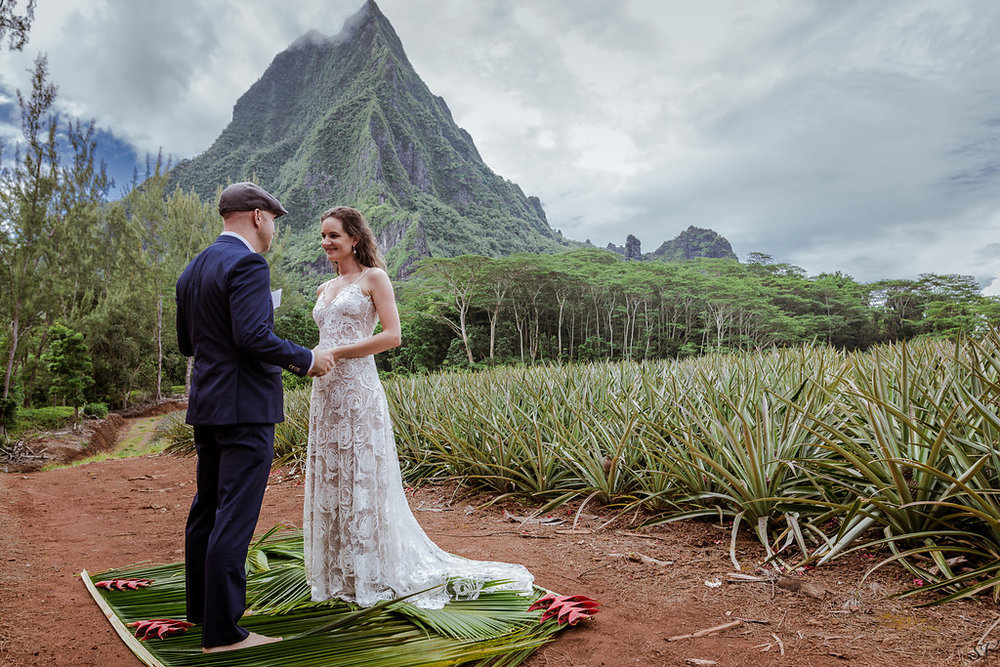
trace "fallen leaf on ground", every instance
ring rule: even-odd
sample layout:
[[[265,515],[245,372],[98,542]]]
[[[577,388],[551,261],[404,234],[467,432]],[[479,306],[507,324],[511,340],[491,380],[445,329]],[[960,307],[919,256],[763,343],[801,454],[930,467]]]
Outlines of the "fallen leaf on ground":
[[[823,599],[828,592],[824,589],[811,583],[783,576],[776,581],[778,587],[786,590],[817,599]]]

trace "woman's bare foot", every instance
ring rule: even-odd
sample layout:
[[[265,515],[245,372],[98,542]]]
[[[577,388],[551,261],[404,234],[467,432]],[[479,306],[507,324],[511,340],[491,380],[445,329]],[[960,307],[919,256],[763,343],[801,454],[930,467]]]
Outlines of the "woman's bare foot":
[[[264,645],[281,641],[282,637],[270,637],[251,632],[248,636],[239,642],[227,645],[216,646],[202,649],[203,653],[212,653],[223,652]]]

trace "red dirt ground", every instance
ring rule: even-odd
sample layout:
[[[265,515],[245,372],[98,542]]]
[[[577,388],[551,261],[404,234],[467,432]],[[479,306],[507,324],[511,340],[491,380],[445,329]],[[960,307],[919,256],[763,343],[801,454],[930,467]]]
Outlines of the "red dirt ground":
[[[511,504],[466,512],[489,497],[469,497],[453,486],[428,486],[416,490],[410,504],[429,535],[445,549],[469,557],[524,563],[534,574],[538,584],[562,593],[581,593],[600,599],[604,609],[593,619],[563,633],[528,660],[531,667],[717,664],[722,665],[934,665],[995,664],[996,654],[979,661],[967,657],[999,616],[994,604],[966,601],[924,610],[886,597],[909,586],[910,579],[901,569],[886,568],[858,587],[868,561],[859,556],[794,578],[827,591],[820,600],[767,583],[739,583],[726,578],[734,569],[728,555],[728,531],[712,523],[692,522],[636,531],[616,523],[597,533],[595,529],[612,515],[583,515],[575,533],[567,533],[575,516],[560,509],[561,525],[519,524],[503,513],[528,515],[528,509]],[[193,491],[194,459],[154,455],[88,464],[45,472],[0,474],[0,665],[139,665],[114,632],[77,577],[82,568],[93,572],[143,561],[172,562],[182,559],[183,524]],[[298,479],[278,470],[267,492],[258,531],[283,523],[301,527],[303,489]],[[745,573],[752,573],[763,552],[751,538],[741,538],[737,548]],[[667,637],[692,633],[736,620],[741,624],[710,636],[668,641]],[[1000,638],[1000,630],[991,630],[988,639]],[[716,588],[705,584],[715,580],[724,582]]]

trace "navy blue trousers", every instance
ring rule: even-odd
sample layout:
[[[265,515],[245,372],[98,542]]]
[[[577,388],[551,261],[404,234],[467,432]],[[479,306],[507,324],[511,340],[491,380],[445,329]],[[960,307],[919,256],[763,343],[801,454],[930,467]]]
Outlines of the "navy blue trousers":
[[[202,646],[209,647],[231,644],[243,640],[249,632],[237,624],[246,609],[246,556],[259,515],[273,456],[274,424],[242,424],[221,426],[194,426],[194,436],[197,453],[197,491],[187,520],[185,548],[187,620],[202,625]]]

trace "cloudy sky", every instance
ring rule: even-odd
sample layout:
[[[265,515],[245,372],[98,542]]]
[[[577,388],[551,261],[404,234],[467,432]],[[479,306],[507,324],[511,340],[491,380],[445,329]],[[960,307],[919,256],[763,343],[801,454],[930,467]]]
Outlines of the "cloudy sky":
[[[839,270],[865,281],[927,272],[972,274],[992,293],[1000,294],[1000,5],[988,0],[382,0],[377,4],[393,24],[416,71],[434,93],[446,98],[457,123],[470,132],[489,167],[542,199],[550,224],[572,239],[621,244],[631,231],[649,252],[690,225],[712,228],[729,239],[741,260],[754,250],[802,267],[810,274]],[[274,56],[310,29],[333,35],[362,0],[40,0],[25,53],[0,52],[0,111],[30,86],[28,70],[36,54],[46,52],[63,113],[90,120],[121,141],[105,136],[109,162],[121,173],[131,174],[133,159],[162,149],[176,160],[203,152],[229,122],[235,100],[262,74]],[[0,125],[0,134],[9,145],[17,127]]]

